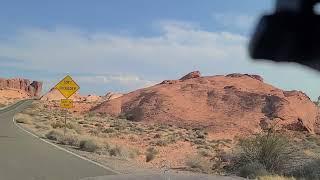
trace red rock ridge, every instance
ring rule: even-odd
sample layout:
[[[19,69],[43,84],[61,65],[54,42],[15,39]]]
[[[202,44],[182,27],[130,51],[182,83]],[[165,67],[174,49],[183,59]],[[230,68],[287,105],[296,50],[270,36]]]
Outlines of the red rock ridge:
[[[42,82],[36,81],[31,81],[27,79],[16,78],[12,79],[8,79],[0,78],[0,89],[13,89],[22,90],[26,92],[31,96],[35,96],[36,97],[40,96],[42,89]]]

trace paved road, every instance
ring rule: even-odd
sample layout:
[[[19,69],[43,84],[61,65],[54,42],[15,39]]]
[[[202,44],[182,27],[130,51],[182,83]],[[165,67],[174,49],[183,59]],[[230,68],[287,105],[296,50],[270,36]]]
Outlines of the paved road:
[[[161,173],[163,174],[158,173],[144,174],[134,174],[136,175],[127,174],[117,175],[105,176],[90,178],[85,178],[81,180],[244,180],[244,178],[236,177],[216,176],[216,175],[196,174],[189,174],[191,173],[184,174],[184,172],[177,173],[173,172],[165,174]]]
[[[6,109],[0,110],[0,180],[78,180],[87,177],[91,177],[109,175],[113,175],[114,173],[87,161],[81,159],[73,155],[58,149],[24,132],[13,124],[12,119],[14,114],[22,110],[32,103],[30,101],[22,101]]]

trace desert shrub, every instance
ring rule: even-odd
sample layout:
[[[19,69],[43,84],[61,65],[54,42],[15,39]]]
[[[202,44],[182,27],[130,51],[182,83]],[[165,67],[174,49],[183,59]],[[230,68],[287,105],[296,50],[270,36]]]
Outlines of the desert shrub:
[[[67,128],[70,129],[77,129],[78,127],[76,124],[68,122],[66,125]],[[64,126],[63,125],[63,127],[64,127]]]
[[[15,121],[18,123],[28,124],[32,124],[32,117],[30,115],[26,114],[24,114],[20,113],[15,116]]]
[[[128,159],[126,158],[129,158],[134,159],[136,156],[140,154],[140,153],[137,149],[133,149],[127,148],[121,146],[115,145],[117,146],[111,147],[108,148],[109,154],[110,156],[114,156],[124,158]]]
[[[203,139],[191,139],[192,142],[197,145],[205,145],[206,143],[207,142]]]
[[[294,164],[297,159],[297,149],[292,144],[285,136],[275,133],[270,132],[268,133],[261,133],[251,137],[244,139],[240,140],[239,145],[240,150],[238,156],[237,166],[239,167],[246,166],[252,163],[258,163],[262,165],[268,172],[275,173],[282,173],[288,170]]]
[[[63,122],[59,121],[51,123],[51,127],[55,129],[60,128],[64,128],[65,126]]]
[[[79,146],[79,139],[77,135],[74,135],[68,134],[62,137],[63,138],[58,139],[58,142],[61,144],[73,146]]]
[[[91,139],[83,139],[85,140],[81,140],[79,143],[79,148],[84,151],[90,152],[94,152],[98,150],[99,149],[99,145],[98,144],[95,140]]]
[[[57,141],[63,138],[63,133],[59,131],[55,130],[52,130],[50,131],[46,134],[45,135],[46,138],[48,139]]]
[[[289,177],[274,175],[268,175],[266,176],[261,176],[256,179],[261,180],[295,180],[295,178],[293,177]]]
[[[121,156],[122,154],[122,147],[120,146],[116,146],[114,147],[109,149],[109,155],[112,156]]]
[[[117,117],[120,119],[124,119],[132,121],[134,120],[134,115],[129,113],[122,113]]]
[[[198,151],[198,154],[204,157],[209,157],[213,156],[213,154],[210,150],[206,149],[202,149]]]
[[[16,119],[17,124],[18,123],[25,124],[31,124],[31,121],[27,119]]]
[[[86,114],[88,117],[94,117],[98,115],[94,112],[91,111]]]
[[[103,130],[103,133],[112,133],[116,132],[115,129],[111,128],[105,128],[107,129]]]
[[[212,165],[209,160],[199,155],[194,156],[188,157],[185,163],[189,170],[198,172],[202,172],[209,173],[211,171]]]
[[[86,124],[87,122],[83,120],[82,121],[78,121],[78,124]]]
[[[131,149],[128,153],[128,157],[132,159],[136,158],[139,154],[140,156],[140,151],[137,149]]]
[[[264,166],[258,162],[251,162],[241,167],[239,171],[239,176],[246,178],[253,179],[254,179],[260,176],[265,176],[269,174]]]
[[[93,129],[89,130],[90,135],[95,136],[99,136],[99,135],[101,131],[98,129]]]
[[[158,146],[167,146],[169,142],[165,139],[159,139],[154,142],[151,143],[154,144]]]
[[[147,149],[146,154],[146,162],[149,162],[153,160],[154,158],[155,160],[156,155],[159,153],[158,150],[157,150],[153,147],[151,147]]]
[[[320,179],[320,159],[316,159],[306,163],[300,167],[295,169],[290,175],[291,175],[298,178],[303,179],[311,180],[316,179]]]

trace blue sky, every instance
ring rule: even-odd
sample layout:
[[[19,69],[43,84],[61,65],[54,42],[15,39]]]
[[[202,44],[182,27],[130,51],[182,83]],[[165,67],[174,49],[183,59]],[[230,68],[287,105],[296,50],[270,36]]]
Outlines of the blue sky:
[[[200,0],[110,0],[53,0],[30,0],[26,1],[10,0],[2,0],[0,8],[0,77],[23,77],[41,80],[45,82],[46,90],[50,88],[66,74],[71,74],[80,84],[82,93],[90,93],[103,94],[108,91],[117,91],[126,92],[154,84],[164,79],[176,79],[188,72],[194,70],[199,70],[205,75],[225,74],[235,72],[261,74],[267,82],[284,89],[297,89],[306,92],[311,98],[316,99],[320,94],[320,88],[317,84],[320,77],[317,72],[295,65],[286,65],[252,61],[247,55],[246,45],[254,24],[262,13],[271,12],[274,2],[270,0]]]

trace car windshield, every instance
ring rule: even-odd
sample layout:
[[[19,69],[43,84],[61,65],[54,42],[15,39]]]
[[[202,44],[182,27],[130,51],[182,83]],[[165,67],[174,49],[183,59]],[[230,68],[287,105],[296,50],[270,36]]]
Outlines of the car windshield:
[[[42,1],[38,0],[20,1],[13,0],[0,3],[0,180],[61,180],[164,179],[168,180],[183,179],[319,179],[320,163],[319,159],[320,145],[319,108],[320,98],[319,73],[304,66],[291,63],[278,63],[262,60],[254,60],[250,57],[249,44],[254,32],[263,28],[256,27],[262,15],[274,13],[276,5],[297,10],[302,1],[292,0],[298,6],[289,6],[289,1],[253,0],[204,0],[200,1],[158,0],[124,0],[92,1],[68,0]],[[268,52],[268,40],[278,40],[265,38],[260,44]]]

